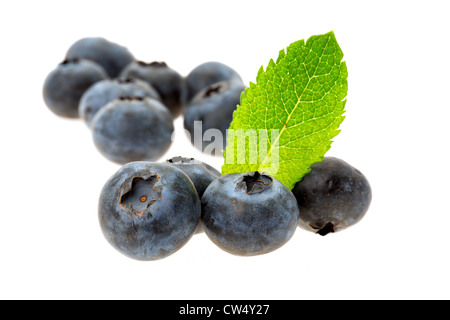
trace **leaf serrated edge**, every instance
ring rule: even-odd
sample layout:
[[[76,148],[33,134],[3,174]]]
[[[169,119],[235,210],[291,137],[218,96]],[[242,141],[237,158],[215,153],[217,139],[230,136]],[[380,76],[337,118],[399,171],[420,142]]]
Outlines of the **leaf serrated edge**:
[[[309,37],[305,43],[304,39],[299,40],[292,43],[287,47],[280,50],[276,63],[271,58],[266,69],[264,71],[264,64],[259,68],[256,80],[257,84],[261,78],[266,77],[266,73],[276,66],[281,60],[285,58],[289,50],[300,47],[308,46],[312,42],[313,42],[320,37],[328,36],[327,43],[332,39],[334,40],[339,58],[339,65],[342,66],[345,71],[345,80],[348,76],[348,73],[345,61],[342,61],[344,55],[337,41],[333,30],[329,32],[321,35],[316,35]],[[337,123],[334,120],[330,125],[336,124],[338,128],[339,128],[345,118],[345,105],[347,101],[345,98],[347,96],[348,86],[347,81],[345,81],[346,86],[341,102],[343,103],[342,108],[342,113],[336,117]],[[234,123],[235,116],[239,114],[238,110],[247,94],[247,91],[257,86],[254,82],[250,82],[250,86],[245,89],[241,94],[240,103],[237,108],[233,113],[233,120],[230,125],[230,129],[235,129]],[[341,131],[341,129],[335,129],[328,139],[328,142],[325,153],[330,149],[333,142],[333,138],[337,136]],[[288,117],[287,123],[298,105],[304,92],[304,90],[298,98],[296,105],[293,109]],[[227,174],[228,172],[226,162],[222,167],[222,175]],[[286,127],[285,124],[277,137],[278,141]],[[323,161],[324,155],[316,157],[318,161],[312,163]],[[263,168],[267,158],[267,155],[265,161],[259,164],[259,169]],[[308,168],[302,177],[312,169]],[[286,187],[292,189],[295,184]],[[226,147],[223,152],[224,156],[226,156]],[[267,154],[271,154],[272,148]],[[324,50],[328,45],[328,43],[324,48]],[[308,76],[310,82],[311,77]],[[312,50],[312,43],[311,45],[311,52]]]

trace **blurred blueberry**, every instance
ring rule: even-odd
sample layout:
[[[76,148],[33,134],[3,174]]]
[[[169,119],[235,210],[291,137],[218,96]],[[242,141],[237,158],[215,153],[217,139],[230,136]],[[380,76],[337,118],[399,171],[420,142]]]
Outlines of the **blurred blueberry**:
[[[179,116],[182,109],[181,96],[183,85],[183,77],[178,72],[171,68],[164,62],[154,62],[148,63],[141,61],[136,61],[131,63],[122,71],[121,76],[126,77],[138,78],[147,82],[157,90],[161,97],[162,101],[168,108],[171,112],[173,117],[175,118]]]
[[[79,118],[79,113],[78,108],[81,97],[87,89],[97,82],[107,78],[107,74],[101,66],[94,62],[87,60],[72,59],[64,61],[60,64],[49,74],[45,80],[43,88],[43,94],[44,100],[49,109],[59,116],[69,118]]]
[[[80,118],[84,119],[86,123],[90,126],[95,115],[100,109],[108,103],[122,96],[139,97],[150,97],[159,100],[161,99],[157,91],[146,82],[141,80],[129,78],[120,78],[118,79],[106,79],[98,82],[89,88],[83,95],[80,100],[79,109]]]
[[[163,163],[141,162],[133,162],[122,167],[107,181],[102,190],[99,201],[99,220],[102,232],[109,243],[121,253],[136,260],[147,261],[162,259],[174,253],[184,246],[193,235],[198,225],[200,218],[200,201],[193,184],[184,172],[173,166]]]
[[[242,82],[242,78],[235,70],[228,66],[222,63],[214,61],[209,61],[211,62],[206,62],[199,65],[189,72],[185,79],[185,87],[183,93],[183,102],[187,105],[194,96],[200,91],[206,88],[215,83],[223,81],[238,81]]]
[[[109,76],[112,78],[118,77],[123,68],[133,61],[134,61],[134,57],[127,48],[101,37],[87,37],[79,40],[72,44],[68,50],[66,56],[67,59],[73,59],[75,58],[92,60],[103,66]]]
[[[172,116],[166,107],[160,101],[150,98],[122,97],[111,102],[101,109],[95,116],[92,123],[92,133],[94,142],[99,151],[107,158],[112,161],[121,164],[136,161],[155,161],[162,157],[171,145],[174,128]]]

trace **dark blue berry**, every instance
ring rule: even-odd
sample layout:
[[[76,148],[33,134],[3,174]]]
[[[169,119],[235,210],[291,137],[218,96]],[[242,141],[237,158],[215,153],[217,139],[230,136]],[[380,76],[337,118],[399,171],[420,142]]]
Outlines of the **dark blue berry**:
[[[305,175],[301,181],[296,184],[292,191],[298,202],[300,210],[299,226],[304,229],[324,236],[330,233],[341,231],[355,224],[361,220],[367,212],[371,202],[372,194],[370,185],[366,177],[358,170],[342,160],[332,157],[325,157],[323,161],[316,163],[311,166],[311,171]]]
[[[219,62],[211,61],[200,64],[196,67],[186,76],[185,81],[185,88],[183,92],[183,103],[188,104],[193,97],[200,91],[218,82],[225,81],[238,81],[242,82],[242,78],[240,76],[235,70],[228,66]]]
[[[225,175],[213,181],[206,190],[202,198],[202,221],[206,234],[217,246],[230,253],[236,255],[249,256],[267,253],[275,250],[281,247],[292,237],[298,226],[299,211],[296,199],[290,190],[277,180],[269,175],[254,172],[250,173],[232,174]]]
[[[59,116],[69,118],[79,118],[79,113],[78,109],[80,99],[85,91],[90,87],[97,82],[107,78],[107,75],[102,67],[96,63],[88,60],[82,60],[74,59],[64,61],[60,64],[49,74],[45,80],[43,88],[43,97],[46,104],[50,110]]]
[[[186,173],[194,184],[198,193],[200,198],[201,198],[204,192],[211,182],[221,176],[220,172],[211,166],[205,163],[200,161],[193,158],[175,157],[167,160],[166,162],[180,169]]]
[[[160,97],[157,91],[146,82],[137,79],[125,78],[113,79],[115,80],[107,79],[98,82],[89,88],[83,95],[80,100],[79,109],[80,118],[84,119],[90,127],[93,118],[100,109],[108,103],[122,96],[139,97],[148,97],[160,100]]]
[[[101,228],[106,239],[112,246],[125,255],[131,258],[145,261],[162,259],[172,254],[181,248],[193,235],[198,225],[200,218],[200,201],[194,186],[189,178],[184,172],[173,166],[164,163],[134,162],[124,166],[113,175],[103,187],[99,201],[99,219]]]
[[[192,158],[174,157],[166,161],[166,162],[180,169],[187,174],[193,183],[200,198],[204,195],[203,194],[207,188],[213,181],[221,176],[220,172],[206,163],[196,160]],[[203,229],[200,223],[196,233],[202,233]]]
[[[107,158],[116,163],[123,164],[134,161],[155,161],[162,157],[171,145],[172,134],[174,130],[173,120],[171,115],[167,108],[159,101],[151,98],[122,97],[111,102],[101,109],[96,115],[93,120],[91,128],[95,145],[102,154]]]
[[[101,65],[106,71],[108,75],[112,78],[118,77],[121,71],[130,63],[134,61],[134,57],[127,48],[100,37],[86,37],[88,38],[83,38],[75,42],[68,50],[66,57],[68,59],[72,59],[76,58],[81,59],[86,59],[94,61]]]
[[[222,155],[222,150],[226,145],[227,131],[233,118],[233,113],[240,102],[241,95],[246,86],[240,81],[225,81],[216,83],[202,90],[195,96],[187,107],[184,117],[184,128],[189,132],[191,141],[193,145],[203,151],[213,142],[218,145],[219,150],[215,149],[214,155]],[[217,134],[211,133],[215,137],[209,141],[205,136],[205,132],[210,129],[218,129]],[[195,125],[196,121],[201,123],[201,132],[197,132]],[[201,140],[196,136],[201,133]],[[214,139],[222,138],[217,141]]]
[[[171,112],[174,118],[178,117],[181,113],[182,107],[181,97],[183,85],[183,77],[178,72],[171,68],[164,62],[154,62],[148,63],[141,61],[138,61],[131,63],[122,71],[121,76],[124,77],[130,77],[140,79],[146,81],[157,90],[161,97],[162,101],[168,108]]]

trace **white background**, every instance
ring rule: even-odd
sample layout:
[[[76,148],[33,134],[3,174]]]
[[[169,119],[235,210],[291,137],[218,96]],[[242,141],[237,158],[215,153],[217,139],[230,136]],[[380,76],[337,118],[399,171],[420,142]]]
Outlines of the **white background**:
[[[0,298],[5,299],[448,299],[450,282],[449,140],[450,40],[449,6],[447,1],[221,1],[3,1],[0,5],[1,120]],[[139,60],[163,60],[183,75],[202,62],[213,60],[220,61],[235,68],[247,83],[256,79],[257,70],[291,42],[334,30],[349,70],[349,87],[346,117],[328,155],[339,157],[361,170],[371,182],[373,202],[365,218],[357,225],[343,232],[323,237],[298,229],[291,241],[279,250],[266,255],[248,258],[232,256],[220,250],[204,234],[196,236],[178,252],[163,260],[155,262],[138,262],[121,255],[106,242],[100,230],[97,218],[97,200],[103,184],[120,167],[102,157],[93,144],[89,129],[80,121],[66,120],[53,115],[42,101],[42,85],[46,76],[63,59],[68,46],[83,36],[101,36],[128,47]],[[223,159],[204,156],[195,151],[182,132],[182,121],[176,121],[177,139],[162,160],[179,155],[199,158],[220,169]]]

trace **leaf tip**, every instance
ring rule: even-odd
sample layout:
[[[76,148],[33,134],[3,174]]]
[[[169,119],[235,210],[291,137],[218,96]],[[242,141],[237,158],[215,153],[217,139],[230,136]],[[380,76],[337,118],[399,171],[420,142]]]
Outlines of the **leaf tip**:
[[[334,30],[332,30],[328,32],[324,35],[327,36],[333,39],[334,38],[335,40],[336,36],[335,38],[335,34]]]
[[[258,76],[264,73],[264,67],[262,64],[258,71],[257,76]]]
[[[277,62],[278,64],[280,60],[281,61],[286,55],[286,52],[284,48],[280,50],[279,53],[277,60]],[[272,58],[270,61],[270,63],[274,65],[275,64]]]

